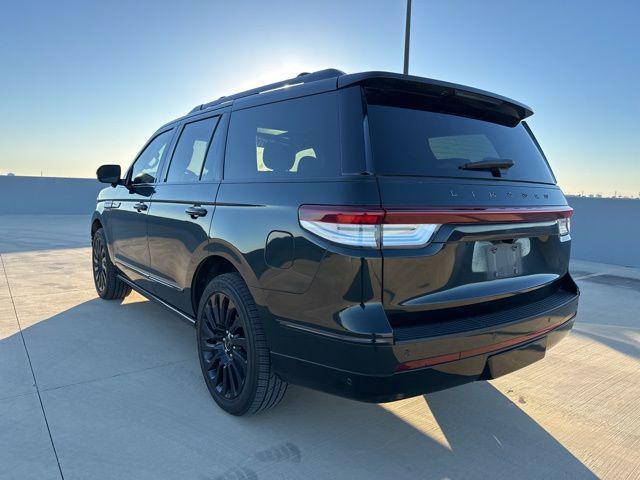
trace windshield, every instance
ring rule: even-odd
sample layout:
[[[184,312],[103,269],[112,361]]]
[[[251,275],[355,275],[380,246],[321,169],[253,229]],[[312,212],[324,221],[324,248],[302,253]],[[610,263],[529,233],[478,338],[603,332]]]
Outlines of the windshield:
[[[384,105],[368,105],[368,114],[374,162],[377,174],[477,178],[484,178],[546,183],[556,183],[547,163],[525,126],[521,124],[510,127],[472,118],[423,110]],[[514,165],[497,173],[488,169],[462,169],[471,162],[496,161],[512,161]]]

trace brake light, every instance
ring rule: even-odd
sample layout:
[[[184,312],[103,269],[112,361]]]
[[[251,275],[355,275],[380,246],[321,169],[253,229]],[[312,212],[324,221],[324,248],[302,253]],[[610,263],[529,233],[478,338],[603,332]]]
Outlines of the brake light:
[[[379,207],[351,207],[304,205],[299,208],[299,219],[301,227],[329,241],[349,246],[372,248],[415,248],[425,246],[430,242],[441,225],[446,224],[537,222],[547,221],[557,221],[560,235],[568,235],[570,228],[570,220],[573,210],[569,207],[515,208],[471,208],[443,209],[387,209]]]
[[[356,207],[336,207],[302,206],[299,211],[300,225],[305,229],[321,237],[333,242],[351,246],[377,248],[385,247],[389,248],[398,247],[407,248],[424,246],[429,242],[439,226],[438,224],[409,223],[398,223],[395,214],[380,208]]]

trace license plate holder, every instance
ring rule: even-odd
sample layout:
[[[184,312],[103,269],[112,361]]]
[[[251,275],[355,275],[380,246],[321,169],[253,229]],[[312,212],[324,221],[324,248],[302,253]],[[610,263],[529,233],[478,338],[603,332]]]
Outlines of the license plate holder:
[[[520,275],[522,271],[522,245],[518,242],[512,243],[498,243],[492,244],[486,248],[486,258],[487,272],[490,279],[508,278]]]
[[[537,340],[505,352],[490,356],[487,361],[491,378],[496,378],[512,372],[544,358],[546,352],[547,342],[547,336]]]

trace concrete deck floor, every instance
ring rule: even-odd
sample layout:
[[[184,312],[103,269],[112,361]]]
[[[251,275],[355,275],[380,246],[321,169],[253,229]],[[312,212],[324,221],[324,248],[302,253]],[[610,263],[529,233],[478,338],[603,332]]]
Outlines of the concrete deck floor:
[[[0,479],[216,479],[425,478],[604,477],[620,479],[640,478],[640,270],[577,261],[572,265],[583,293],[578,321],[573,333],[538,363],[495,381],[476,383],[425,396],[383,405],[363,404],[292,386],[277,409],[254,417],[237,418],[224,414],[211,400],[202,381],[195,352],[194,330],[154,303],[133,294],[122,303],[97,300],[91,278],[86,217],[4,217],[0,217]]]

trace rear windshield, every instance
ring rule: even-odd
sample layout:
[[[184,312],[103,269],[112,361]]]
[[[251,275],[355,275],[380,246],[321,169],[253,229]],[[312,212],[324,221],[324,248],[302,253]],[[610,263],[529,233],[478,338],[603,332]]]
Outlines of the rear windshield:
[[[556,183],[545,159],[526,129],[522,124],[510,127],[481,120],[443,113],[384,105],[369,105],[368,110],[372,147],[376,173],[391,175],[407,175],[496,179],[546,183]],[[507,169],[499,169],[500,177],[488,170],[470,170],[459,168],[474,162],[487,162],[511,159],[513,166]]]

